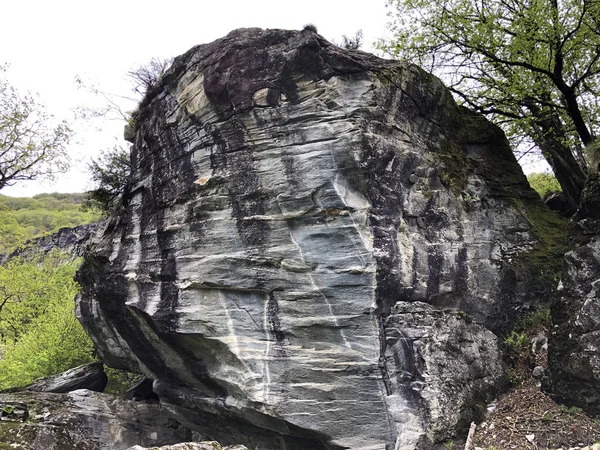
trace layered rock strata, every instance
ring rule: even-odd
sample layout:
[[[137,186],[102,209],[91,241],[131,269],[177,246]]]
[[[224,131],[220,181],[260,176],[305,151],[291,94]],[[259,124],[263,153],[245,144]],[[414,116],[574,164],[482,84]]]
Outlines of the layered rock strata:
[[[91,224],[86,224],[71,228],[62,228],[53,234],[28,241],[25,245],[15,250],[11,253],[7,255],[0,255],[0,265],[12,258],[30,258],[36,255],[44,254],[54,250],[58,250],[72,256],[74,259],[82,256],[88,240],[98,229],[101,223],[93,223]]]
[[[221,443],[269,449],[431,448],[460,430],[504,383],[496,333],[510,328],[516,317],[546,301],[548,285],[539,279],[538,263],[555,250],[559,224],[528,185],[501,131],[481,117],[458,107],[440,81],[413,65],[337,48],[312,31],[242,29],[210,44],[198,46],[181,56],[140,105],[132,154],[133,172],[120,214],[112,216],[86,256],[79,277],[83,289],[76,310],[107,364],[140,372],[155,380],[154,391],[178,421]]]

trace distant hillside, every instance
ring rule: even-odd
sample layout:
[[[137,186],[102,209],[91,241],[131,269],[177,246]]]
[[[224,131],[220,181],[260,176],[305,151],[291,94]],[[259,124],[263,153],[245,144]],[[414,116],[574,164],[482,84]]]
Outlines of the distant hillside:
[[[81,207],[86,195],[82,193],[69,194],[57,193],[50,194],[40,194],[31,198],[23,197],[12,197],[0,195],[0,254],[8,253],[28,240],[46,235],[55,232],[64,227],[71,227],[96,221],[101,217],[97,212],[83,211]]]

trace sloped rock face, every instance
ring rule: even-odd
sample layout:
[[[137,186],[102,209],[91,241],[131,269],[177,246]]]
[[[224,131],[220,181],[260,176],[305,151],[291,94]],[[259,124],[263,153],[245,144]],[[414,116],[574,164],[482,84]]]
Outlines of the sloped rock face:
[[[101,223],[93,223],[91,224],[86,224],[71,228],[62,228],[58,231],[50,235],[28,241],[22,248],[19,248],[7,255],[0,255],[0,265],[12,258],[19,257],[28,258],[35,255],[47,253],[53,250],[59,250],[67,254],[72,255],[74,259],[82,256],[87,242],[90,238],[98,229]]]
[[[440,81],[411,65],[337,48],[310,30],[295,31],[244,29],[178,57],[158,87],[141,103],[132,158],[134,170],[122,214],[112,217],[85,258],[79,277],[83,290],[76,310],[107,364],[140,372],[152,379],[161,402],[180,422],[222,443],[270,449],[379,448],[432,448],[462,427],[503,382],[497,338],[483,326],[498,333],[512,326],[517,316],[546,302],[549,286],[538,272],[538,263],[558,248],[559,224],[528,185],[500,130],[481,118],[457,107]]]
[[[5,448],[12,448],[32,450],[124,450],[136,444],[151,446],[173,444],[192,439],[192,432],[171,419],[157,404],[134,402],[109,395],[81,389],[65,394],[36,392],[0,393],[0,404],[17,404],[27,408],[29,417],[24,420],[12,420],[8,417],[0,417],[0,447]]]
[[[600,414],[600,256],[600,174],[594,172],[589,177],[582,195],[580,207],[569,226],[569,236],[573,249],[565,255],[565,267],[557,297],[552,309],[553,330],[549,337],[549,367],[550,375],[547,388],[559,402],[584,408],[591,415],[596,416]]]

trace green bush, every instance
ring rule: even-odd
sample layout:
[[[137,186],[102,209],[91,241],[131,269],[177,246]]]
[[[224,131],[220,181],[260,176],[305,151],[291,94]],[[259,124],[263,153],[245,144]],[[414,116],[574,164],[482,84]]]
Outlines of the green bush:
[[[108,378],[108,383],[104,392],[123,397],[127,390],[144,377],[138,374],[112,368],[105,365],[104,368]]]
[[[534,173],[530,174],[527,178],[531,187],[543,198],[549,194],[555,192],[562,192],[561,187],[554,175],[548,172],[544,172],[540,173]]]
[[[72,278],[80,262],[69,262],[68,257],[57,252],[52,252],[45,256],[41,256],[31,261],[13,260],[4,266],[0,266],[0,327],[1,337],[0,348],[2,355],[0,362],[0,389],[26,385],[38,378],[61,372],[73,367],[93,361],[93,344],[74,315],[74,304],[73,299],[79,288]]]

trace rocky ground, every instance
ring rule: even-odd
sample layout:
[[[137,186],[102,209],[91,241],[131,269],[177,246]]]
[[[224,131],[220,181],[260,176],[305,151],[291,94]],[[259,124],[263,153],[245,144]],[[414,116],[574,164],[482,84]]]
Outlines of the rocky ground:
[[[538,314],[517,325],[514,332],[503,340],[511,360],[509,372],[511,379],[517,386],[490,407],[491,412],[485,421],[477,425],[472,449],[477,450],[559,450],[600,450],[600,418],[592,418],[582,412],[579,408],[560,405],[542,392],[540,388],[540,379],[547,371],[548,363],[546,338],[550,324],[548,315]]]

